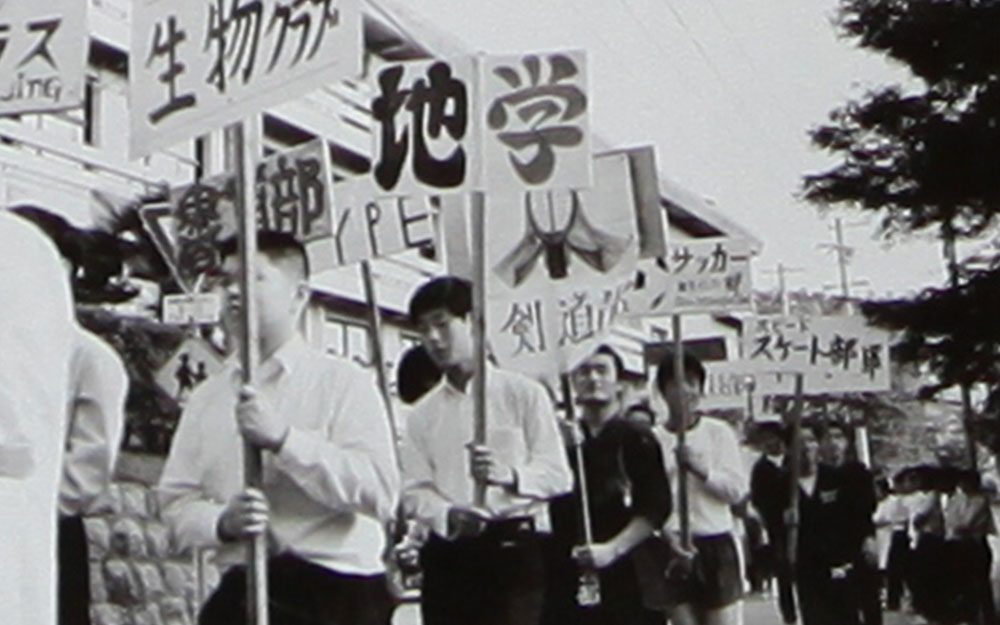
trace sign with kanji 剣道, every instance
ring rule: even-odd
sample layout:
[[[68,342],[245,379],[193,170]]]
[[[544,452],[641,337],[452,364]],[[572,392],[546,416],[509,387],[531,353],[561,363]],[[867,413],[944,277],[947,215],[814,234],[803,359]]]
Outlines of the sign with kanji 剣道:
[[[486,231],[490,233],[486,249],[487,279],[487,331],[492,351],[501,365],[545,377],[568,371],[608,336],[614,323],[626,311],[623,298],[642,248],[639,215],[658,206],[638,206],[628,152],[607,153],[594,158],[594,187],[580,191],[575,190],[490,194],[487,199]]]
[[[129,100],[131,105],[130,154],[134,159],[214,129],[343,78],[360,74],[362,49],[360,0],[137,0],[132,4]]]
[[[475,190],[493,192],[515,190],[582,189],[591,186],[591,156],[585,55],[581,51],[509,56],[482,56],[390,64],[378,70],[374,76],[372,110],[374,125],[372,174],[375,192],[382,196],[434,195]]]
[[[646,259],[640,263],[629,297],[631,314],[649,316],[706,312],[730,312],[751,309],[751,296],[750,244],[747,240],[719,237],[672,241],[666,254],[654,259]]]
[[[863,316],[815,316],[811,317],[760,317],[750,321],[744,332],[744,358],[754,371],[781,373],[778,384],[791,379],[794,372],[805,373],[804,386],[806,393],[880,391],[889,390],[889,335],[886,331],[869,326]]]
[[[88,38],[86,14],[87,2],[79,0],[47,0],[43,2],[31,2],[24,0],[8,0],[0,3],[0,114],[41,112],[65,109],[80,106],[84,98],[84,72],[87,58]]]

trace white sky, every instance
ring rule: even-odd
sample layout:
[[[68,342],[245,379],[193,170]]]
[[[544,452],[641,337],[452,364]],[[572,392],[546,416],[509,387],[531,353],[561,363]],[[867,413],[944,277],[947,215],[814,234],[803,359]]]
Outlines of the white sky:
[[[558,0],[396,0],[386,4],[399,5],[464,41],[472,51],[521,52],[580,47],[588,51],[592,128],[612,145],[655,143],[660,171],[691,190],[713,199],[718,209],[755,233],[766,244],[754,278],[759,289],[775,287],[774,268],[779,262],[802,271],[788,274],[789,288],[819,289],[839,283],[835,257],[817,246],[833,241],[832,218],[794,199],[803,173],[820,171],[834,161],[809,146],[806,130],[823,121],[830,110],[873,86],[907,80],[907,73],[839,38],[829,20],[836,6],[835,0]],[[868,224],[845,227],[845,242],[858,248],[849,268],[851,280],[867,279],[871,285],[854,288],[857,294],[900,295],[944,278],[938,244],[911,240],[887,250],[874,238],[876,221],[868,217]],[[848,225],[864,220],[861,211],[842,213]]]

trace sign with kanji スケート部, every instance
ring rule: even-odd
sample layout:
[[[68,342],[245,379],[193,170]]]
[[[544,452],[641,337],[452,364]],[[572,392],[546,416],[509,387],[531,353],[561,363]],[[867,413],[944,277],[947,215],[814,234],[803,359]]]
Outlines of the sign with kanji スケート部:
[[[774,374],[773,382],[778,390],[767,388],[764,392],[777,393],[792,381],[795,372],[805,373],[804,388],[807,393],[880,391],[889,390],[889,332],[868,325],[863,316],[814,316],[810,317],[761,317],[748,321],[744,331],[744,359],[754,371]]]
[[[629,298],[631,314],[649,316],[708,312],[728,312],[750,310],[752,293],[751,289],[750,246],[746,240],[720,237],[672,241],[665,255],[640,262]]]
[[[360,74],[362,49],[360,1],[354,0],[190,0],[179,2],[168,0],[137,0],[132,4],[129,96],[131,112],[130,155],[135,158],[186,140],[343,78]]]
[[[646,208],[636,206],[628,153],[616,152],[598,156],[594,164],[594,185],[590,189],[496,194],[487,196],[486,216],[487,246],[487,331],[492,351],[501,365],[545,377],[571,370],[578,362],[607,338],[617,318],[626,312],[623,297],[635,268],[640,248],[639,213]]]
[[[374,123],[372,175],[376,192],[383,196],[435,195],[476,190],[491,192],[512,190],[581,189],[591,184],[591,160],[585,54],[576,51],[512,56],[482,56],[444,60],[418,61],[386,65],[374,74],[372,113]]]
[[[53,111],[80,106],[84,98],[84,74],[87,55],[88,37],[86,13],[88,3],[78,0],[47,0],[43,2],[30,2],[23,0],[8,0],[0,3],[0,114],[9,114]]]

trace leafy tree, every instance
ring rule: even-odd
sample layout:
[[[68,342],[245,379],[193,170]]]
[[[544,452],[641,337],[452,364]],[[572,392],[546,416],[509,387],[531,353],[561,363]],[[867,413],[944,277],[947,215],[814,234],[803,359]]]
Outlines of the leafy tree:
[[[839,158],[839,163],[828,170],[804,177],[803,197],[820,206],[846,206],[876,213],[880,218],[880,233],[887,238],[932,231],[953,256],[955,240],[994,234],[1000,196],[1000,0],[841,0],[835,22],[843,35],[863,49],[879,53],[907,67],[914,80],[905,86],[887,84],[831,111],[828,122],[811,130],[812,143]],[[913,299],[867,302],[862,310],[879,324],[905,331],[895,354],[905,362],[927,362],[939,381],[924,390],[929,395],[954,384],[984,382],[997,389],[1000,378],[995,363],[1000,334],[1000,262],[995,258],[975,266],[953,263],[950,284],[926,290]]]

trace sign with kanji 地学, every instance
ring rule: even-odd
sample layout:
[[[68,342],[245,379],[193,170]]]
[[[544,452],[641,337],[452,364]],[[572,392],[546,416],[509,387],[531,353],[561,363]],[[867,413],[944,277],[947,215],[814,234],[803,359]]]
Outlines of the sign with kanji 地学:
[[[481,56],[390,64],[374,72],[372,114],[374,123],[372,175],[376,192],[383,196],[433,195],[458,192],[587,188],[591,182],[591,158],[585,56],[581,51],[509,56]]]
[[[138,0],[132,4],[129,91],[131,114],[130,155],[135,158],[186,140],[343,78],[360,74],[362,49],[360,1],[352,0]]]
[[[78,0],[47,0],[43,2],[30,2],[23,0],[8,0],[0,3],[0,114],[8,114],[53,111],[80,106],[84,99],[85,69],[88,45],[86,12],[88,3]]]
[[[616,320],[625,312],[623,296],[636,265],[640,248],[637,214],[643,209],[636,207],[628,153],[618,152],[597,156],[594,163],[594,185],[590,189],[494,194],[487,196],[486,229],[489,234],[487,246],[487,332],[493,353],[502,365],[545,377],[568,371],[608,336]]]
[[[880,391],[889,390],[889,332],[868,325],[863,316],[774,317],[750,319],[744,329],[744,358],[752,370],[772,374],[775,389],[765,388],[763,393],[781,393],[785,385],[789,387],[796,371],[804,374],[804,390],[808,393]]]
[[[589,104],[585,55],[581,50],[543,54],[530,54],[481,57],[482,110],[482,188],[490,191],[509,188],[532,189],[580,188],[590,185],[592,160],[589,131]]]
[[[154,380],[166,393],[180,403],[184,402],[195,388],[209,376],[221,370],[224,366],[224,360],[212,346],[200,338],[188,337],[154,375]]]
[[[663,256],[645,260],[640,263],[628,297],[632,314],[650,316],[707,312],[730,312],[751,309],[751,293],[750,246],[747,240],[719,237],[672,241]]]

